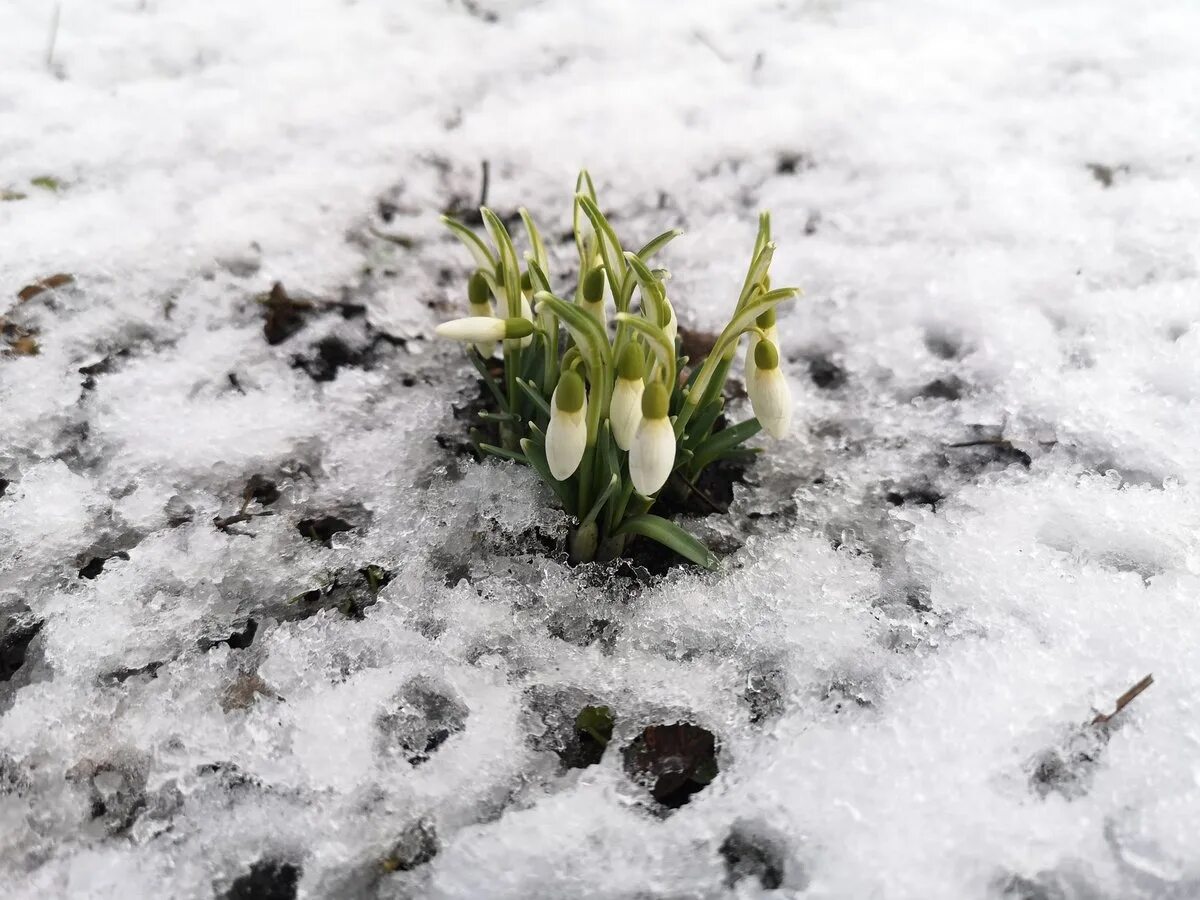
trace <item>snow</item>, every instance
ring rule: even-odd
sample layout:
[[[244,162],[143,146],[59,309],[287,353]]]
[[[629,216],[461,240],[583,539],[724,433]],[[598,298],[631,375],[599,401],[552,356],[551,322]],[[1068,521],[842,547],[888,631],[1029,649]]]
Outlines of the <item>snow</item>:
[[[303,3],[7,0],[0,11],[0,193],[0,315],[36,340],[38,355],[0,355],[0,872],[10,897],[246,896],[255,877],[303,897],[1184,898],[1200,893],[1197,597],[1200,593],[1200,159],[1200,10],[1194,4],[873,2],[605,3],[562,0],[307,0]],[[717,573],[678,568],[659,578],[570,569],[561,559],[563,518],[529,472],[456,454],[473,377],[455,349],[431,341],[433,325],[465,307],[465,259],[436,216],[476,202],[483,159],[497,210],[527,205],[550,236],[567,229],[574,173],[586,164],[619,231],[634,244],[677,224],[688,232],[664,253],[683,326],[720,325],[748,260],[757,210],[770,207],[779,244],[773,281],[806,290],[779,318],[797,425],[739,485],[731,512],[686,523],[723,557]],[[623,767],[622,752],[647,726],[692,722],[717,736],[719,775],[678,810],[661,810]],[[565,769],[550,747],[554,725],[597,703],[614,711],[614,737],[598,764]],[[275,281],[319,310],[285,341],[265,340],[263,296]],[[1086,724],[1151,671],[1156,681],[1101,731]],[[18,302],[20,289],[57,272],[75,282]],[[244,492],[254,474],[271,481],[279,497]],[[553,246],[563,272],[574,247]]]

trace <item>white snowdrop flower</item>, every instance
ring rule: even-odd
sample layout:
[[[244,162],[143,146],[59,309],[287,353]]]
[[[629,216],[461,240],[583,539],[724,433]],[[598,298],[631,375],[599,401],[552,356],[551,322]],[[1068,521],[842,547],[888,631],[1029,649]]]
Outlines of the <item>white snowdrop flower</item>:
[[[468,300],[471,317],[494,317],[495,314],[487,281],[482,272],[477,270],[471,277],[468,284]],[[479,342],[474,344],[475,349],[485,359],[489,358],[495,353],[496,341],[490,342]]]
[[[678,332],[678,323],[674,308],[670,301],[664,298],[669,313],[669,317],[667,322],[663,329],[669,343],[674,347]]]
[[[642,419],[642,400],[645,387],[643,378],[644,370],[642,348],[631,342],[622,352],[618,367],[618,374],[610,402],[610,422],[614,439],[621,450],[629,452]]]
[[[582,378],[574,370],[567,370],[561,377],[551,399],[551,417],[546,433],[546,457],[551,473],[556,480],[563,481],[570,477],[578,468],[584,454],[587,438],[587,400]]]
[[[757,373],[754,355],[756,347],[761,339],[756,331],[750,331],[744,364],[745,381],[748,393]],[[767,340],[771,342],[777,350],[780,346],[776,321],[775,311],[773,308],[757,317],[756,322],[758,328],[764,332]]]
[[[608,326],[607,311],[604,301],[606,280],[603,268],[597,267],[589,271],[583,282],[580,306],[597,320],[605,330]]]
[[[477,344],[483,343],[492,344],[499,340],[523,338],[532,334],[533,328],[532,322],[523,318],[509,318],[505,319],[492,316],[472,316],[453,320],[438,325],[435,330],[438,336],[458,341]]]
[[[790,389],[779,365],[778,351],[772,341],[760,340],[755,347],[754,358],[757,373],[748,385],[748,392],[755,415],[766,431],[775,438],[783,438],[788,431],[792,415]]]
[[[644,496],[651,496],[663,486],[674,467],[676,452],[676,441],[673,426],[668,417],[669,397],[666,387],[660,381],[655,381],[645,388],[642,398],[642,418],[629,453],[629,472],[635,489]]]

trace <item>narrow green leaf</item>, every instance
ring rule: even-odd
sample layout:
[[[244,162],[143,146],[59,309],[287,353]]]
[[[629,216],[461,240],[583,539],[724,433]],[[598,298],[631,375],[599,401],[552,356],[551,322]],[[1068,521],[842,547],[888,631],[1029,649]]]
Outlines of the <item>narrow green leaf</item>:
[[[666,296],[664,286],[635,254],[626,253],[625,257],[641,289],[643,310],[643,314],[655,324],[661,326],[666,325],[669,315],[666,306]]]
[[[518,210],[530,239],[534,257],[539,267],[544,271],[548,271],[548,256],[541,235],[526,208],[522,207]]]
[[[720,415],[724,405],[723,398],[702,406],[687,425],[684,445],[690,448],[694,448],[707,438],[712,427],[716,420]]]
[[[551,414],[551,409],[547,401],[534,384],[523,379],[518,379],[517,384],[541,410],[548,418]]]
[[[591,222],[599,238],[601,254],[604,260],[606,273],[613,297],[620,297],[622,283],[626,273],[626,261],[617,235],[600,210],[594,198],[585,195],[580,197],[580,203],[585,214]]]
[[[521,316],[520,289],[520,269],[515,247],[505,226],[492,210],[485,207],[480,210],[485,224],[500,253],[499,264],[503,279],[503,284],[508,306],[507,315],[513,317]]]
[[[528,465],[529,461],[524,454],[511,451],[486,443],[480,443],[476,446],[483,452],[505,459]]]
[[[681,229],[673,228],[653,238],[638,251],[637,255],[642,261],[647,261],[653,256],[660,251],[675,238],[682,235],[684,233]]]
[[[441,220],[452,233],[461,240],[476,261],[477,266],[486,270],[495,270],[497,263],[496,257],[478,236],[472,231],[460,222],[448,216],[442,216]]]
[[[743,422],[715,433],[696,447],[694,459],[690,470],[696,475],[723,453],[734,448],[761,431],[761,425],[757,419],[753,417]]]
[[[520,421],[518,416],[508,413],[495,413],[485,410],[478,413],[479,418],[487,421],[491,421],[501,423],[514,423]]]
[[[546,304],[563,322],[581,348],[588,350],[590,357],[597,365],[608,366],[610,350],[607,335],[596,319],[575,305],[567,303],[546,291],[535,293],[535,303]]]
[[[716,559],[710,551],[694,537],[674,523],[661,517],[650,514],[642,514],[625,520],[616,530],[616,534],[637,534],[655,541],[665,546],[702,567],[712,569],[716,564]]]
[[[801,293],[798,288],[779,288],[771,291],[757,298],[742,308],[726,326],[710,355],[723,354],[748,329],[752,326],[758,316],[782,302],[794,298]]]
[[[745,306],[754,290],[762,281],[769,269],[775,248],[775,244],[768,242],[756,254],[748,271],[738,300],[736,309],[740,311]]]
[[[508,403],[482,357],[473,346],[468,346],[466,354],[495,398],[500,409],[506,411],[508,410]]]
[[[619,485],[620,481],[617,475],[612,475],[606,487],[600,494],[585,517],[581,520],[580,527],[585,526],[594,521],[603,508],[609,497],[613,495]]]

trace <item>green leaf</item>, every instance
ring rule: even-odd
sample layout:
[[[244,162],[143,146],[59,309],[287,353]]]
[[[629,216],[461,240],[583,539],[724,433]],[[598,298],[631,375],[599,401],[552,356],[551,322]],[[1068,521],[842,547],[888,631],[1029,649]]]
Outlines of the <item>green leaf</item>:
[[[511,317],[519,317],[521,313],[520,267],[515,247],[505,226],[492,210],[485,207],[480,210],[485,224],[500,253],[500,269],[502,273],[504,290],[508,304],[507,315]]]
[[[63,181],[51,175],[42,175],[31,179],[30,184],[41,189],[57,193],[65,186]]]
[[[723,354],[748,329],[754,324],[756,318],[779,303],[794,298],[801,293],[798,288],[782,288],[773,290],[750,302],[736,314],[723,331],[712,351],[712,355]]]
[[[616,490],[620,482],[619,476],[613,474],[605,488],[600,494],[585,517],[581,520],[580,527],[585,526],[595,520],[598,515],[609,498]]]
[[[476,261],[477,266],[489,271],[495,271],[497,264],[497,260],[495,256],[482,240],[472,231],[460,222],[448,216],[442,215],[441,220],[452,233],[461,240]]]
[[[615,299],[620,296],[622,283],[626,273],[626,261],[617,235],[600,210],[594,198],[583,195],[578,198],[582,209],[591,222],[600,240],[600,248],[612,294]]]
[[[551,414],[551,409],[546,399],[544,399],[534,384],[523,379],[517,379],[517,384],[541,410],[548,418]]]
[[[526,208],[522,207],[518,210],[526,230],[530,238],[534,259],[542,271],[548,270],[548,256],[541,235]]]
[[[505,459],[528,465],[529,461],[525,455],[516,452],[503,449],[487,443],[480,443],[476,446],[483,452]]]
[[[701,407],[686,427],[684,445],[693,448],[699,444],[707,438],[712,427],[716,420],[720,415],[724,405],[723,399],[719,399]]]
[[[665,288],[662,284],[636,255],[626,252],[625,256],[641,289],[642,298],[643,314],[656,325],[665,326],[669,318],[666,302]],[[651,309],[646,309],[648,303]]]
[[[667,374],[675,370],[675,349],[662,329],[652,324],[642,317],[623,312],[617,314],[617,321],[627,325],[644,336]]]
[[[661,517],[650,514],[643,514],[625,520],[616,530],[615,534],[636,534],[658,542],[698,565],[710,569],[715,567],[716,559],[710,551],[694,537],[674,523]]]
[[[606,746],[611,740],[614,727],[614,717],[609,707],[605,706],[587,706],[582,709],[575,719],[575,727],[578,732],[589,734],[600,746]]]
[[[592,316],[575,305],[567,303],[548,292],[542,291],[535,294],[535,303],[546,304],[565,324],[580,347],[587,350],[595,364],[607,367],[610,363],[610,347],[607,336],[602,327]]]
[[[693,473],[698,474],[708,465],[725,452],[734,448],[761,431],[761,425],[757,419],[753,417],[743,422],[717,432],[701,443],[695,450],[695,456],[690,468]]]
[[[747,303],[755,288],[760,285],[770,266],[775,248],[775,244],[767,242],[755,256],[748,271],[738,300],[736,309],[740,311]]]
[[[519,442],[530,466],[538,472],[544,482],[548,484],[559,498],[565,511],[569,514],[574,514],[573,498],[567,482],[558,482],[551,473],[546,458],[544,444],[540,444],[526,437]]]
[[[508,403],[482,357],[472,345],[467,347],[467,356],[477,370],[495,398],[500,409],[508,411]]]
[[[673,228],[659,235],[652,239],[638,251],[637,255],[642,261],[647,261],[654,255],[660,251],[671,241],[684,233],[681,229]]]

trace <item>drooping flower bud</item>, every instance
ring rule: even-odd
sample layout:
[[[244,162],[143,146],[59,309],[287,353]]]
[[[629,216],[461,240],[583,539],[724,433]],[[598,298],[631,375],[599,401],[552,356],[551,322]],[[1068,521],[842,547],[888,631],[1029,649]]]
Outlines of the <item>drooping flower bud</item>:
[[[617,377],[610,403],[610,420],[613,436],[619,448],[625,451],[630,450],[642,419],[642,401],[645,387],[643,377],[644,371],[643,352],[637,344],[630,343],[624,349],[619,360]]]
[[[438,325],[435,330],[438,336],[463,342],[474,343],[493,343],[500,340],[525,338],[533,333],[533,324],[529,320],[521,318],[509,318],[505,319],[492,316],[473,316],[452,320]]]
[[[668,417],[669,395],[665,386],[660,381],[654,381],[645,388],[642,398],[642,418],[629,453],[629,473],[635,489],[644,496],[653,495],[664,485],[674,467],[676,448],[674,429]]]
[[[755,377],[747,384],[748,392],[755,415],[767,433],[776,438],[783,438],[789,429],[792,412],[790,390],[779,364],[779,356],[775,344],[767,340],[760,340],[754,348]]]
[[[468,284],[468,299],[471,317],[494,317],[495,313],[491,299],[490,288],[482,271],[478,270],[472,274]],[[495,353],[495,341],[490,342],[479,342],[474,345],[478,353],[485,359],[489,358]]]
[[[604,328],[607,329],[607,312],[604,300],[606,280],[604,269],[599,266],[590,270],[585,277],[582,286],[581,306],[586,311]]]
[[[551,417],[546,433],[546,459],[552,475],[557,481],[564,481],[578,469],[586,448],[587,434],[586,414],[587,410],[587,400],[583,380],[574,370],[567,370],[562,375],[551,399]]]
[[[746,387],[748,392],[757,372],[757,367],[755,363],[755,348],[761,339],[757,331],[750,331],[744,366]],[[776,350],[780,347],[779,343],[775,309],[771,308],[756,318],[756,326],[765,333],[767,339],[775,346]]]

